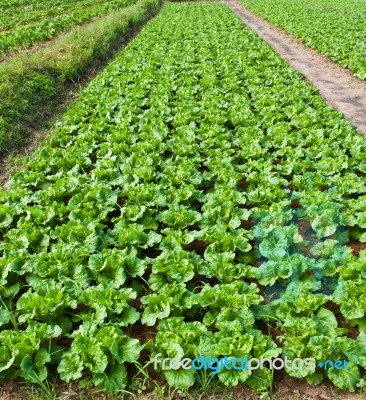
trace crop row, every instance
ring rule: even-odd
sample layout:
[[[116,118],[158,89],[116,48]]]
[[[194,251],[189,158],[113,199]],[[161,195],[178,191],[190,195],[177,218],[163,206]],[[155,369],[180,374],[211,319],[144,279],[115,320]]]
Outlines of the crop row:
[[[4,16],[2,24],[6,30],[0,31],[0,57],[17,50],[28,48],[35,44],[48,40],[54,37],[58,34],[69,30],[73,27],[87,22],[93,19],[107,14],[113,10],[125,7],[136,2],[133,0],[116,0],[105,2],[96,2],[89,0],[74,4],[71,8],[66,4],[62,7],[53,9],[46,10],[36,13],[31,9],[27,11],[22,10],[20,19],[12,12],[10,17]]]
[[[134,361],[144,362],[159,353],[164,357],[267,357],[350,359],[350,370],[286,370],[291,375],[319,384],[325,374],[338,386],[353,392],[366,365],[365,340],[365,255],[353,256],[348,241],[365,238],[366,164],[366,142],[341,115],[327,106],[318,93],[239,20],[224,4],[214,3],[167,4],[162,11],[92,83],[55,129],[52,138],[0,194],[0,325],[0,377],[21,377],[37,383],[56,368],[64,381],[76,380],[113,392],[124,389]],[[229,386],[244,382],[259,392],[270,386],[273,376],[269,369],[253,371],[220,371],[217,379]],[[184,388],[193,385],[198,375],[194,370],[164,370],[164,375],[170,385]],[[146,332],[157,329],[156,336],[143,353]]]
[[[70,0],[63,1],[54,1],[28,2],[25,7],[20,7],[17,5],[5,7],[2,3],[0,6],[0,10],[2,17],[0,21],[0,31],[8,31],[20,25],[25,25],[33,22],[71,12],[77,9],[94,5],[98,2],[94,0],[82,0],[77,2],[73,2]]]
[[[241,0],[242,4],[253,12],[285,30],[301,40],[307,45],[326,55],[344,67],[350,69],[359,79],[366,79],[366,47],[365,43],[366,31],[365,17],[366,13],[366,3],[362,0],[340,0],[335,2],[327,0],[295,0],[291,1],[283,0]]]

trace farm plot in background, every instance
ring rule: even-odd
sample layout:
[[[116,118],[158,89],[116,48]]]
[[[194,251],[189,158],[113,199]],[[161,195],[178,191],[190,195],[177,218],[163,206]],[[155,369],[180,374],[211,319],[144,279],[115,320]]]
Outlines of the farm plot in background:
[[[52,138],[0,194],[0,293],[2,301],[0,308],[0,376],[39,382],[57,370],[64,381],[81,380],[83,385],[96,385],[113,393],[124,388],[134,373],[133,362],[143,363],[159,353],[164,357],[278,357],[350,360],[350,369],[339,371],[316,368],[304,371],[286,370],[288,374],[319,384],[326,374],[337,386],[354,392],[366,365],[365,284],[366,254],[356,252],[366,240],[365,204],[366,142],[339,113],[329,108],[311,87],[221,3],[168,4],[103,73],[95,79],[54,130]],[[261,392],[270,386],[273,376],[269,369],[252,371],[219,371],[218,379],[230,387],[242,382]],[[191,387],[199,375],[193,370],[168,370],[163,373],[169,384],[179,387]],[[141,352],[146,332],[158,331],[145,352]],[[267,294],[276,286],[276,297]]]
[[[69,30],[73,27],[87,22],[93,19],[107,14],[114,9],[125,7],[136,2],[135,0],[124,0],[102,1],[89,0],[69,1],[51,1],[47,0],[37,1],[26,1],[21,3],[6,1],[0,5],[0,58],[11,52],[21,49],[28,48],[34,44],[48,40],[54,37],[58,34]]]
[[[242,5],[272,23],[280,27],[301,40],[307,45],[326,55],[346,68],[350,69],[359,78],[366,80],[366,2],[362,0],[341,0],[337,1],[327,0],[241,0]]]

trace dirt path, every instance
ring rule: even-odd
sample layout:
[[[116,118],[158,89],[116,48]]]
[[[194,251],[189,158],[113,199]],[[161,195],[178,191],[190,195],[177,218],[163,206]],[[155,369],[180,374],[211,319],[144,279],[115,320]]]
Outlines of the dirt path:
[[[276,27],[249,11],[243,8],[241,4],[236,0],[225,0],[224,2],[244,23],[258,34],[263,39],[284,59],[294,68],[304,75],[310,84],[318,88],[322,96],[330,106],[337,109],[344,114],[345,118],[353,124],[362,134],[366,136],[366,82],[354,77],[351,72],[332,61],[327,57],[308,47],[296,38],[294,38],[281,29]]]

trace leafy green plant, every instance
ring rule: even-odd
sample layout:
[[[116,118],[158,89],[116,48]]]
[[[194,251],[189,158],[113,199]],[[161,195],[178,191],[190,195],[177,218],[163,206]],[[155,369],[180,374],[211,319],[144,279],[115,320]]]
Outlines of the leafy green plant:
[[[225,5],[218,3],[168,4],[91,84],[57,124],[50,139],[0,193],[0,377],[44,383],[55,369],[62,380],[115,393],[127,393],[130,379],[143,379],[131,388],[139,392],[150,375],[153,357],[159,353],[164,357],[241,357],[270,358],[285,357],[344,358],[350,361],[350,370],[326,370],[316,365],[312,371],[286,371],[315,385],[326,376],[337,386],[352,392],[362,385],[361,377],[365,366],[365,253],[353,254],[350,248],[365,232],[363,213],[366,142],[340,114],[328,107],[317,93],[233,14]],[[252,371],[221,370],[217,375],[170,369],[161,371],[166,381],[155,389],[161,397],[185,396],[199,384],[206,386],[214,382],[230,387],[243,383],[260,393],[267,393],[273,385],[273,369],[265,368]],[[145,15],[145,9],[136,14],[137,19]]]

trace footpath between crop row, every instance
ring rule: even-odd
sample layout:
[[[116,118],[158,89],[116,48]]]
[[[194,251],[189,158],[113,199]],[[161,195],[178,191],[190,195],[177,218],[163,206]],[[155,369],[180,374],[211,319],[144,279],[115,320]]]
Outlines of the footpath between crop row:
[[[299,40],[293,37],[281,29],[273,25],[246,9],[236,0],[228,0],[224,2],[244,23],[254,31],[266,42],[284,59],[294,68],[305,76],[309,83],[316,87],[319,91],[321,95],[330,106],[338,110],[364,135],[366,135],[366,82],[354,77],[351,72],[332,61],[327,57],[308,47]]]

